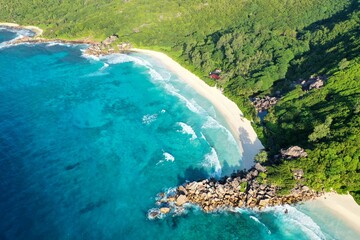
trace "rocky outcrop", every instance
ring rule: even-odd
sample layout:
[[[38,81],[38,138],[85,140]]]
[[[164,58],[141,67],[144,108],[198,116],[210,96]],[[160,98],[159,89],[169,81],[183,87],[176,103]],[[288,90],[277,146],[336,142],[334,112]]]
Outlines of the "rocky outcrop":
[[[256,97],[257,98],[252,99],[252,103],[255,107],[258,112],[260,112],[264,111],[277,104],[278,100],[276,97],[265,96],[264,98],[260,98]]]
[[[266,172],[267,168],[266,170],[266,167],[262,166],[260,163],[256,163],[254,167],[257,171],[264,172]]]
[[[85,54],[92,55],[96,56],[105,55],[122,52],[126,52],[130,50],[132,46],[131,45],[130,43],[123,42],[119,44],[115,45],[114,46],[114,42],[118,40],[118,36],[117,35],[113,35],[108,37],[103,41],[99,43],[95,43],[90,46],[85,52]]]
[[[302,148],[298,146],[293,146],[286,149],[281,149],[281,151],[280,151],[283,158],[288,159],[293,159],[301,157],[307,157],[308,155],[303,148]]]
[[[90,46],[86,49],[85,54],[96,56],[105,55],[116,53],[124,52],[128,52],[132,47],[130,43],[124,42],[114,45],[114,43],[118,38],[115,34],[107,38],[103,41],[99,43],[88,40],[79,40],[75,41],[71,40],[53,39],[49,39],[37,37],[29,37],[27,36],[8,42],[9,45],[12,45],[24,43],[60,43],[81,44],[89,44]]]
[[[230,210],[234,208],[248,208],[261,210],[266,207],[287,204],[292,204],[307,200],[313,199],[321,195],[321,193],[316,192],[305,186],[299,184],[287,195],[280,195],[277,187],[260,182],[256,179],[260,172],[266,172],[266,168],[257,163],[257,167],[252,169],[248,172],[240,171],[230,177],[225,177],[219,180],[209,179],[191,182],[182,185],[166,194],[162,193],[158,195],[157,203],[159,208],[151,209],[148,213],[149,219],[161,217],[167,214],[178,214],[184,211],[185,208],[192,205],[196,205],[206,212],[210,212],[220,210]]]
[[[301,86],[303,91],[307,91],[309,90],[322,88],[325,84],[325,82],[327,78],[326,76],[312,76],[307,80],[299,80]]]
[[[97,43],[99,44],[94,44],[89,47],[85,52],[85,54],[97,56],[104,55],[112,54],[117,53],[121,53],[129,51],[132,47],[130,43],[121,43],[115,46],[110,45],[101,43]]]
[[[298,170],[293,170],[294,178],[297,180],[299,180],[303,178],[304,176],[304,171],[301,169],[296,169]]]
[[[9,45],[12,45],[24,43],[61,43],[80,44],[93,44],[93,42],[92,41],[82,40],[74,41],[76,40],[69,40],[53,39],[49,39],[37,37],[32,37],[24,36],[24,37],[17,39],[8,42]]]

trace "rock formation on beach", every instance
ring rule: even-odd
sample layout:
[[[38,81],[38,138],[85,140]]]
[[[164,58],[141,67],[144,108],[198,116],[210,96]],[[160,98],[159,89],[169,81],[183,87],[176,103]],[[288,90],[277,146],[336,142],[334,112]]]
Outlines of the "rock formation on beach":
[[[108,37],[100,43],[88,40],[70,40],[54,39],[50,39],[42,38],[37,35],[33,36],[33,37],[29,36],[25,36],[14,40],[7,43],[8,45],[12,45],[24,43],[50,43],[54,42],[59,43],[84,44],[89,44],[90,46],[86,49],[85,54],[96,56],[105,55],[116,53],[128,52],[132,47],[131,43],[124,42],[114,45],[114,42],[118,40],[118,35],[112,35]],[[22,27],[16,27],[20,29]]]
[[[299,181],[296,187],[292,189],[290,193],[286,195],[279,194],[279,189],[275,186],[260,182],[257,177],[262,173],[266,173],[266,168],[258,163],[248,172],[242,171],[232,174],[231,177],[224,177],[219,180],[211,179],[189,182],[180,186],[166,194],[162,193],[158,195],[157,202],[158,208],[150,209],[147,216],[151,219],[162,217],[167,214],[178,214],[184,211],[187,206],[196,205],[206,212],[210,212],[220,210],[230,210],[236,208],[247,208],[260,210],[266,207],[288,204],[292,204],[307,200],[313,199],[323,194],[316,192],[305,186]],[[299,172],[294,170],[294,178],[299,179]]]
[[[114,42],[117,41],[118,37],[117,35],[113,35],[108,37],[103,41],[99,43],[95,43],[90,46],[85,52],[87,54],[97,56],[110,54],[129,51],[132,47],[130,43],[126,43],[124,42],[114,46],[113,45]]]

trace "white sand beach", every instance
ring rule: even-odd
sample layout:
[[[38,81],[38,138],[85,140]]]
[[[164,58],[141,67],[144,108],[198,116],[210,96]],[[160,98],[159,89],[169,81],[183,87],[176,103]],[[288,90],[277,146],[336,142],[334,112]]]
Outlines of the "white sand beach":
[[[198,77],[184,68],[164,53],[149,50],[137,49],[132,49],[132,51],[148,55],[156,59],[163,64],[163,65],[176,74],[184,81],[196,90],[200,94],[209,100],[225,118],[230,128],[236,139],[243,156],[244,166],[248,169],[254,164],[253,160],[255,156],[263,147],[251,125],[250,121],[244,118],[242,113],[236,104],[223,95],[220,90],[208,85]],[[351,195],[341,195],[334,193],[328,193],[317,199],[316,202],[330,211],[354,230],[360,233],[360,207],[354,200]]]
[[[0,26],[9,27],[17,28],[21,28],[30,30],[35,33],[35,37],[38,37],[42,35],[43,31],[41,28],[34,26],[22,26],[18,24],[14,23],[12,23],[0,22]]]
[[[250,121],[243,117],[243,114],[236,104],[223,95],[220,90],[214,87],[211,87],[194,74],[189,71],[164,53],[149,50],[137,49],[131,49],[135,52],[148,55],[162,63],[167,68],[174,73],[201,95],[209,100],[214,106],[224,117],[229,127],[237,142],[243,158],[243,167],[248,169],[254,165],[254,157],[263,147],[252,126]]]
[[[338,219],[342,219],[345,223],[353,229],[360,234],[360,206],[358,205],[350,194],[344,195],[333,193],[326,193],[325,195],[315,200],[319,204],[327,209],[335,215],[336,215]]]

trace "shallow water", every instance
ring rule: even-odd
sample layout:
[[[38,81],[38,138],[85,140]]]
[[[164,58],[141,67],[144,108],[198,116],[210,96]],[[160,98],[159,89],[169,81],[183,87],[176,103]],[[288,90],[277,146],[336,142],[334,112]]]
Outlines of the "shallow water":
[[[190,209],[184,215],[156,220],[147,220],[147,211],[155,206],[155,194],[189,180],[228,174],[242,166],[241,156],[235,141],[222,118],[207,100],[199,96],[190,88],[151,58],[141,55],[113,55],[101,58],[85,57],[82,52],[83,46],[51,44],[29,45],[24,44],[12,47],[0,47],[0,173],[0,239],[224,239],[326,239],[332,233],[325,233],[314,220],[294,207],[287,207],[290,214],[284,214],[284,207],[274,208],[261,213],[242,210],[232,213],[222,213],[206,214],[195,208]],[[15,38],[16,34],[0,30],[0,43]]]

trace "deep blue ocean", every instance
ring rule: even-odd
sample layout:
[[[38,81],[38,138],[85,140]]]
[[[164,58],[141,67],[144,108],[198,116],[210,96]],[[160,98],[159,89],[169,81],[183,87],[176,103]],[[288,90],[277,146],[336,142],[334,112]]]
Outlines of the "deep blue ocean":
[[[260,212],[244,210],[228,213],[222,212],[206,214],[194,207],[182,215],[155,220],[148,220],[147,211],[155,206],[156,194],[176,186],[187,180],[196,180],[212,176],[219,177],[242,167],[241,155],[235,141],[222,117],[207,100],[201,97],[177,77],[148,56],[136,54],[125,55],[119,54],[96,58],[83,55],[84,45],[38,44],[24,44],[8,47],[5,42],[28,33],[0,29],[0,233],[0,239],[215,239],[356,239],[357,235],[345,225],[335,219],[331,214],[310,206],[282,207],[273,208]],[[285,207],[290,211],[284,214]]]

